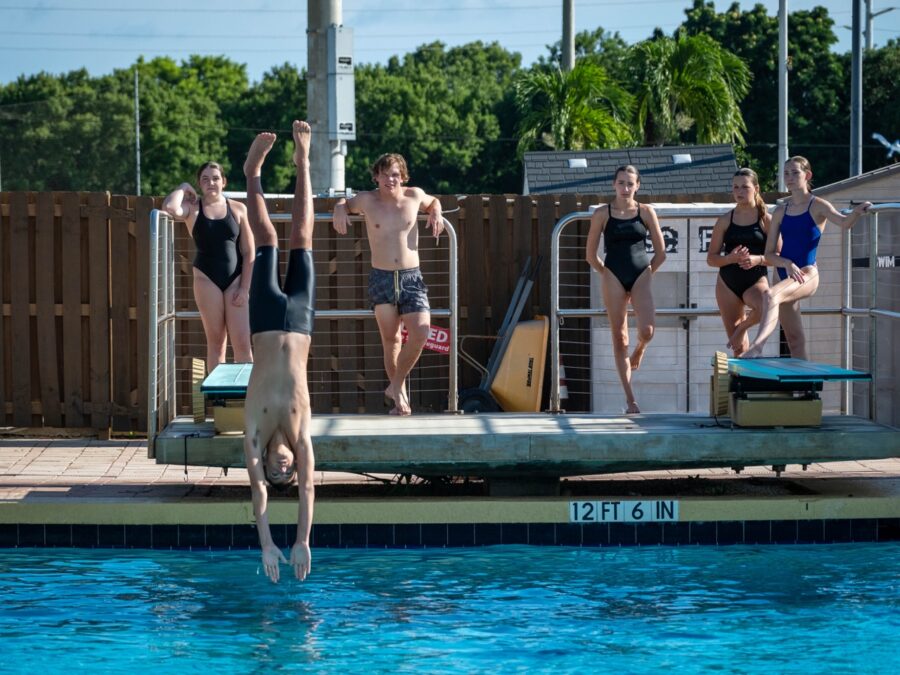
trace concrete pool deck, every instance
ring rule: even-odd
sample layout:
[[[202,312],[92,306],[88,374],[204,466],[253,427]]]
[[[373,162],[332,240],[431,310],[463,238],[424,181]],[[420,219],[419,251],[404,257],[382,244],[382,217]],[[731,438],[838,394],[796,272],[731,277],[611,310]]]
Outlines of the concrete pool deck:
[[[874,539],[900,539],[900,458],[810,464],[805,472],[799,465],[788,465],[779,477],[768,467],[748,467],[738,475],[729,469],[666,470],[563,478],[559,497],[488,497],[479,481],[409,483],[391,475],[364,476],[337,472],[316,472],[317,494],[314,545],[451,545],[453,528],[461,528],[463,545],[491,542],[484,528],[497,528],[494,543],[572,543],[586,545],[602,525],[573,522],[569,512],[574,502],[610,503],[646,500],[670,500],[678,503],[676,522],[607,523],[600,545],[611,544],[624,527],[625,543],[723,543],[723,528],[740,524],[740,537],[730,543],[749,543],[748,532],[766,522],[764,543],[775,542],[779,524],[790,523],[786,541],[801,541],[804,528],[811,528],[811,541],[855,541],[851,532],[871,531]],[[127,546],[127,529],[142,526],[198,526],[206,529],[197,546],[215,547],[212,527],[227,540],[225,546],[253,546],[253,539],[237,532],[254,531],[246,470],[159,464],[148,457],[145,440],[99,440],[95,438],[0,438],[0,545],[78,545],[77,527],[100,528],[99,542],[88,545],[103,545],[104,526],[113,533],[110,546]],[[284,528],[286,542],[296,518],[296,498],[288,495],[272,498],[271,522]],[[691,533],[718,521],[719,535],[709,542]],[[434,544],[427,543],[426,528],[434,526],[452,534]],[[640,541],[653,526],[660,532],[658,541]],[[844,523],[831,537],[829,524]],[[189,545],[184,535],[172,545]]]

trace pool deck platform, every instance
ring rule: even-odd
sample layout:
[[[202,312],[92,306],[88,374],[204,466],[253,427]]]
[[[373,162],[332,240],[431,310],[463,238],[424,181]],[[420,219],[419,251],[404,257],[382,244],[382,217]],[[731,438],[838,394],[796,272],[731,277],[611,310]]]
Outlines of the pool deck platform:
[[[755,465],[811,464],[816,462],[881,459],[900,455],[900,431],[856,416],[825,415],[819,427],[740,428],[732,426],[729,420],[689,414],[600,415],[583,413],[553,414],[488,413],[463,415],[425,414],[400,419],[384,415],[314,415],[311,430],[318,468],[328,471],[413,474],[428,476],[459,475],[520,480],[665,469],[734,468]],[[178,418],[156,437],[154,455],[162,463],[238,468],[244,466],[243,433],[215,434],[211,421],[197,424],[188,418]]]

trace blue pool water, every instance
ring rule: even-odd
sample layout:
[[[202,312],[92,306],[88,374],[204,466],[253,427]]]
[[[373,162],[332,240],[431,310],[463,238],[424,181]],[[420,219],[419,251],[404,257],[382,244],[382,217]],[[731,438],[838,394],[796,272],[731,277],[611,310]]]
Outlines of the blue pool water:
[[[288,578],[274,586],[259,573],[257,552],[210,553],[59,549],[0,550],[0,672],[254,672],[290,670],[327,673],[436,672],[705,672],[828,673],[897,672],[900,667],[900,544],[857,545],[584,549],[521,547],[408,551],[314,550],[313,575],[303,584]]]

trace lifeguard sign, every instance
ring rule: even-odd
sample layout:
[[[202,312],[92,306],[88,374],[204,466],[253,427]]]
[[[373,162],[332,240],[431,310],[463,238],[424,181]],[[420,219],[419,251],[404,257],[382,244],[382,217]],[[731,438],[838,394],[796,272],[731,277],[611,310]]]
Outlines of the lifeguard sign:
[[[449,354],[450,348],[450,337],[448,329],[435,326],[430,326],[429,335],[424,348],[434,352],[445,354]],[[408,331],[404,325],[401,330],[402,342],[406,343],[408,339]]]

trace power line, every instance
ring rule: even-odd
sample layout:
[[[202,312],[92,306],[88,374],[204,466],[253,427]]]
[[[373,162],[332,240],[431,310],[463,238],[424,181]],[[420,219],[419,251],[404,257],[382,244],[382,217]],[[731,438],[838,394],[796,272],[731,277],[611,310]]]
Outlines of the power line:
[[[70,31],[44,32],[0,31],[0,35],[39,37],[77,37],[100,38],[151,38],[155,40],[164,39],[228,39],[233,41],[266,39],[297,39],[306,37],[300,34],[282,35],[247,35],[235,36],[227,34],[207,34],[209,33],[151,35],[147,33],[74,33]],[[424,38],[422,32],[398,34],[365,33],[361,31],[355,31],[353,39],[416,38]],[[537,35],[553,33],[555,29],[548,29],[543,30],[515,31],[489,31],[489,35]],[[463,33],[450,33],[442,32],[439,37],[463,37],[476,35],[479,31],[471,31]],[[630,26],[626,28],[640,28],[644,26]]]
[[[33,6],[12,5],[0,7],[0,11],[86,12],[110,14],[115,13],[144,13],[209,14],[209,9],[195,9],[183,7],[123,7]],[[479,11],[502,11],[506,12],[529,10],[558,9],[559,3],[521,4],[508,4],[499,6],[493,3],[480,5],[456,6],[452,8],[453,13]],[[343,14],[367,14],[447,12],[448,8],[445,3],[431,7],[379,8],[368,7],[362,8],[343,8]],[[224,14],[293,14],[306,15],[305,9],[289,8],[230,8],[216,7],[214,11]],[[633,0],[620,0],[612,2],[600,0],[596,2],[581,2],[579,6],[589,7],[634,6]],[[641,5],[665,5],[684,4],[684,0],[641,0]]]

